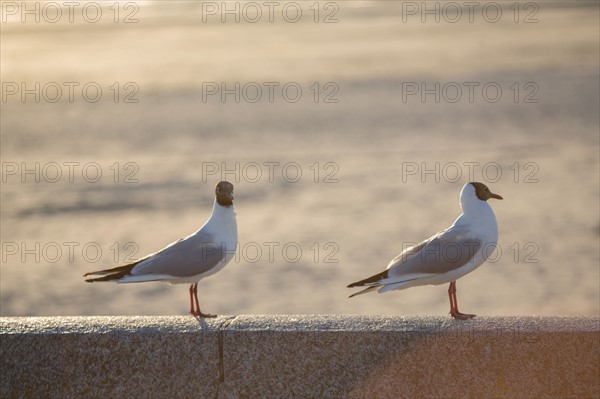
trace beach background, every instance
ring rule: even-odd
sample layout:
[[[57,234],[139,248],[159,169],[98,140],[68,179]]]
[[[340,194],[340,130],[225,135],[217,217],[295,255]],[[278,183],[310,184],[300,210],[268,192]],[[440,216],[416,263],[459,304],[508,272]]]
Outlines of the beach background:
[[[471,180],[484,182],[505,199],[491,203],[499,223],[499,250],[493,260],[457,282],[460,310],[481,315],[598,315],[600,311],[599,107],[599,5],[597,1],[501,3],[501,18],[484,2],[472,12],[461,2],[461,16],[439,3],[437,15],[420,10],[421,2],[380,1],[280,2],[270,19],[264,3],[227,2],[238,15],[213,10],[224,2],[99,2],[103,14],[95,23],[94,7],[77,6],[70,23],[66,10],[57,23],[54,9],[39,1],[39,22],[18,10],[20,2],[3,2],[0,47],[2,94],[0,127],[2,155],[0,305],[1,316],[100,315],[182,315],[188,313],[188,286],[156,283],[122,285],[83,283],[83,272],[116,266],[155,251],[199,228],[210,215],[215,184],[224,177],[234,183],[240,245],[238,257],[219,273],[198,284],[202,310],[219,314],[350,314],[443,315],[449,311],[446,285],[349,298],[348,284],[380,271],[404,248],[449,226],[460,213],[458,198],[462,185]],[[303,16],[295,22],[298,4]],[[23,87],[34,92],[21,97]],[[221,88],[233,90],[221,97]]]

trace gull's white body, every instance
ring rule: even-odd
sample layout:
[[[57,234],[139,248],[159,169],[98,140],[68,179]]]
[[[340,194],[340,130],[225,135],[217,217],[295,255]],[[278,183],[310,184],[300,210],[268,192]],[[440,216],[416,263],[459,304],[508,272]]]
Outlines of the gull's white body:
[[[428,285],[437,285],[455,281],[479,267],[494,251],[498,238],[498,227],[495,215],[487,201],[481,200],[477,197],[474,186],[468,183],[463,188],[460,195],[460,205],[463,212],[449,228],[438,233],[417,246],[409,248],[390,262],[387,268],[387,277],[378,280],[358,282],[354,284],[370,287],[353,295],[358,295],[376,290],[380,293],[417,286]],[[458,248],[469,248],[469,244],[473,250],[464,252],[468,256],[453,264],[445,264],[439,261],[441,257],[441,251],[451,249],[453,245]],[[471,244],[477,243],[477,249]],[[437,263],[430,260],[438,259]]]
[[[164,281],[172,284],[191,283],[189,291],[190,297],[190,313],[196,317],[215,317],[217,316],[201,312],[197,292],[197,285],[200,280],[221,270],[233,257],[237,248],[237,228],[236,213],[233,204],[233,185],[227,181],[220,181],[215,188],[215,200],[210,218],[198,231],[171,244],[159,251],[134,262],[113,268],[85,273],[84,276],[96,276],[85,279],[88,283],[99,282],[136,283],[152,281]]]
[[[210,218],[198,231],[182,239],[171,244],[160,251],[149,255],[132,269],[131,274],[118,280],[117,283],[132,283],[150,281],[166,281],[172,284],[195,283],[204,278],[214,274],[223,269],[234,256],[238,239],[236,213],[233,205],[227,207],[219,205],[215,200]],[[213,252],[217,246],[219,250],[218,259],[214,257],[209,258],[203,254],[203,250]],[[192,274],[195,267],[198,273]]]

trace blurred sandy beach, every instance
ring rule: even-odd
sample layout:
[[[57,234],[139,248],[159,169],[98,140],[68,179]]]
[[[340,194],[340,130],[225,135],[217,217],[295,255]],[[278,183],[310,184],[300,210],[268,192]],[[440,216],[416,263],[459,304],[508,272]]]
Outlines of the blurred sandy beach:
[[[156,283],[123,285],[83,283],[83,272],[116,266],[155,251],[199,228],[211,212],[214,185],[223,178],[234,182],[240,244],[240,255],[222,271],[198,284],[202,309],[217,314],[325,313],[358,314],[440,315],[448,312],[447,286],[421,287],[380,295],[372,294],[350,299],[349,283],[380,271],[404,248],[449,226],[460,213],[458,194],[468,180],[482,181],[505,199],[492,203],[500,227],[498,256],[458,282],[460,310],[481,315],[597,315],[600,311],[600,258],[599,157],[600,139],[599,4],[593,1],[520,3],[518,16],[503,2],[502,17],[493,23],[477,9],[471,23],[465,14],[455,23],[447,22],[456,14],[443,14],[438,22],[401,2],[340,1],[336,2],[280,2],[302,4],[302,18],[293,24],[276,13],[272,23],[265,16],[257,22],[226,20],[200,2],[130,2],[134,8],[121,8],[117,21],[107,5],[99,23],[89,23],[75,12],[75,22],[21,21],[16,13],[1,24],[1,152],[2,156],[0,306],[1,316],[187,314],[187,286]],[[34,92],[23,97],[23,84]],[[138,22],[123,23],[126,16]],[[93,97],[98,86],[103,95]]]

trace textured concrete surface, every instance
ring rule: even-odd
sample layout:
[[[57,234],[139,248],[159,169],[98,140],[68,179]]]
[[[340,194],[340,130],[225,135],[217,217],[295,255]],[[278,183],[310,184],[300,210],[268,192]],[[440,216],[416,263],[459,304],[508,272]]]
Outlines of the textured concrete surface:
[[[271,316],[226,316],[198,322],[191,317],[92,317],[0,318],[1,397],[203,397],[226,398],[249,397],[350,397],[355,398],[440,397],[600,397],[600,318],[570,317],[546,317],[482,318],[461,322],[445,317],[409,317],[310,315],[275,315]]]
[[[224,317],[206,320],[200,323],[191,317],[46,317],[42,318],[5,318],[0,320],[1,398],[134,398],[216,397],[219,378],[219,333],[221,326],[231,318]]]

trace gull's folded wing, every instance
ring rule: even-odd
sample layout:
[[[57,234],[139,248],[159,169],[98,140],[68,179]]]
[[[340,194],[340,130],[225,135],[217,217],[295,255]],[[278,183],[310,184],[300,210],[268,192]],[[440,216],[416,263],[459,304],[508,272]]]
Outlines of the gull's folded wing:
[[[459,268],[465,265],[472,260],[476,252],[480,249],[482,242],[472,237],[464,227],[454,226],[451,228],[443,231],[416,246],[409,248],[392,260],[388,266],[388,280],[406,280],[416,278],[420,276],[446,273]]]

